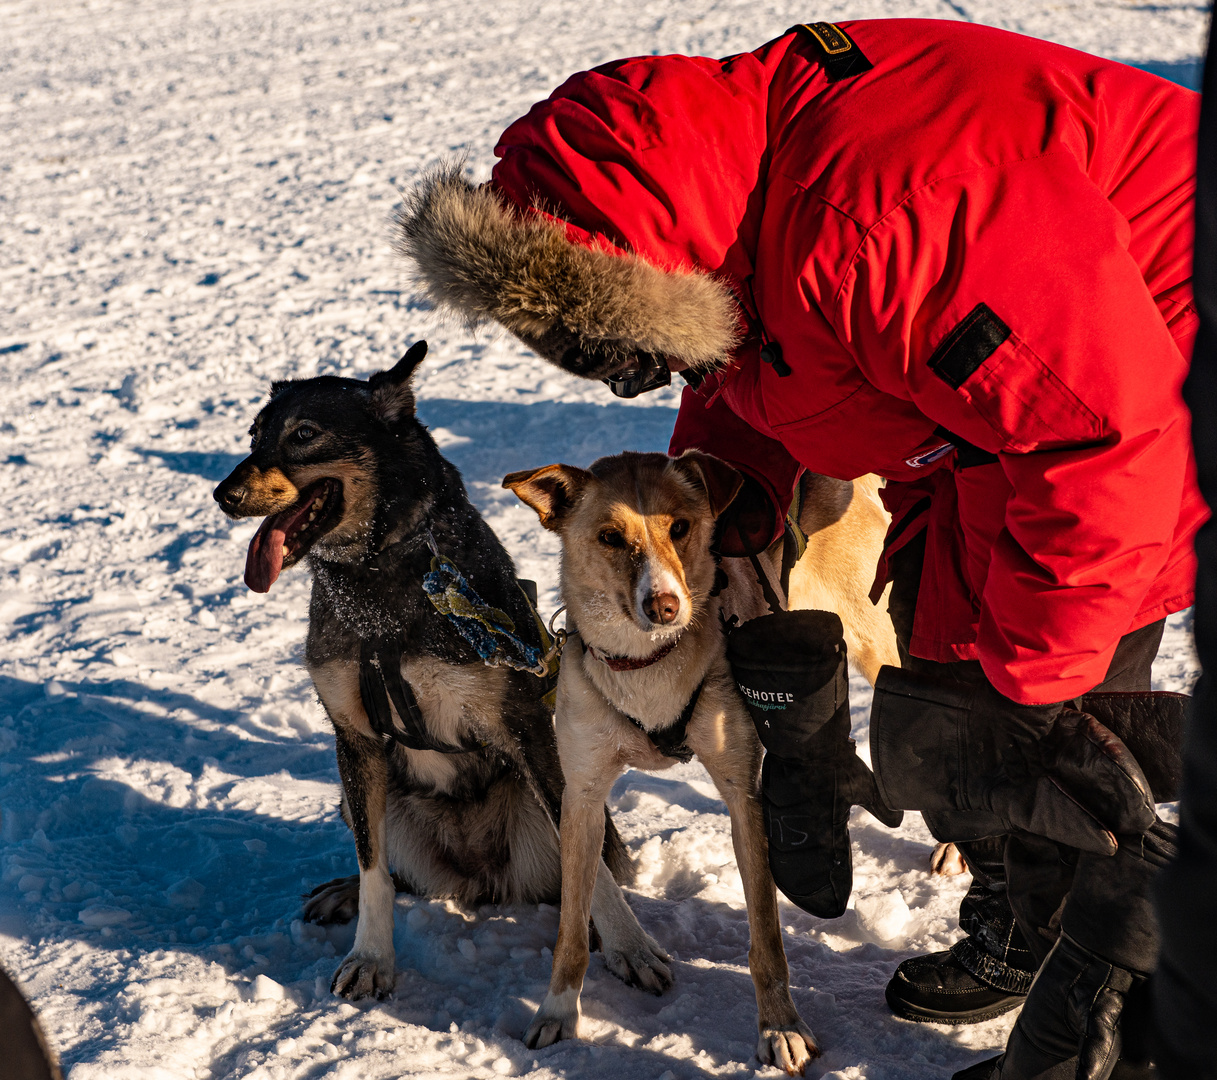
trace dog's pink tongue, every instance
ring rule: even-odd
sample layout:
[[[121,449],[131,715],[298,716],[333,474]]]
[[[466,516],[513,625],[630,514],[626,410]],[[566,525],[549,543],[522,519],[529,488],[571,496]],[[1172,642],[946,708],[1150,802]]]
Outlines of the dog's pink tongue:
[[[282,569],[284,558],[284,543],[286,536],[286,522],[281,520],[288,515],[282,514],[269,517],[264,521],[252,539],[248,551],[244,579],[248,587],[255,592],[266,593],[278,577]]]

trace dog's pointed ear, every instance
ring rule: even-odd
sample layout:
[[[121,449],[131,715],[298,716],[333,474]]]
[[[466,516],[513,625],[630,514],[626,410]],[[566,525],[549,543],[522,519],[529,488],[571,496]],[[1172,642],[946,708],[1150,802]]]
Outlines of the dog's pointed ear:
[[[558,532],[569,512],[575,506],[586,487],[594,478],[592,474],[582,469],[560,464],[554,464],[536,469],[513,472],[503,479],[503,487],[511,489],[521,500],[536,511],[543,527]]]
[[[706,492],[712,515],[716,518],[731,504],[744,482],[744,478],[736,469],[714,456],[695,450],[688,450],[673,461],[674,468],[688,480]]]
[[[426,341],[418,341],[411,346],[393,368],[373,374],[367,382],[372,398],[373,410],[381,419],[391,423],[404,414],[414,414],[415,400],[412,388],[412,378],[418,366],[426,356],[428,347]]]

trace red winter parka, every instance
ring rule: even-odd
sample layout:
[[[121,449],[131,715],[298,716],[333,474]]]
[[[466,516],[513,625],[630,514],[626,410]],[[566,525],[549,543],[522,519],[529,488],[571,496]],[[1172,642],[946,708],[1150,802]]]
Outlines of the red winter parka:
[[[799,28],[757,50],[722,60],[668,56],[622,60],[573,77],[504,133],[493,186],[525,214],[540,203],[579,242],[627,251],[658,267],[708,270],[728,283],[748,314],[749,336],[729,364],[683,398],[671,449],[704,448],[758,478],[784,506],[801,468],[849,480],[871,471],[885,477],[895,544],[925,523],[929,538],[911,651],[929,659],[978,658],[997,689],[1023,703],[1051,703],[1081,694],[1102,681],[1118,638],[1192,602],[1192,537],[1206,514],[1192,477],[1188,417],[1179,395],[1197,322],[1190,292],[1193,180],[1198,96],[1149,74],[1034,39],[964,23],[893,19]],[[760,341],[778,341],[787,369],[759,360]]]

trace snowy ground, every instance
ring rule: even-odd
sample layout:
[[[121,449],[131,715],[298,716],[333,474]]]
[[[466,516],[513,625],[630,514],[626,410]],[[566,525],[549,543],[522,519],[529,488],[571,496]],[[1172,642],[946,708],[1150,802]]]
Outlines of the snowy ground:
[[[570,72],[616,56],[655,51],[727,53],[756,45],[797,21],[901,14],[991,22],[1126,60],[1194,85],[1208,5],[1177,0],[903,0],[579,4],[568,0],[343,0],[214,0],[210,3],[0,1],[0,501],[0,960],[28,989],[73,1080],[498,1076],[652,1078],[753,1075],[755,1027],[742,899],[724,812],[699,766],[682,766],[658,777],[629,773],[614,792],[617,820],[642,869],[630,902],[677,961],[677,987],[661,1000],[626,989],[593,960],[585,994],[587,1040],[532,1053],[517,1039],[546,985],[558,913],[547,907],[466,909],[404,897],[397,901],[398,990],[388,1002],[346,1005],[328,995],[328,979],[352,932],[301,926],[300,893],[356,865],[340,818],[331,736],[300,664],[307,586],[300,571],[260,598],[240,583],[251,524],[229,524],[211,502],[210,489],[242,455],[248,423],[270,379],[387,367],[413,338],[428,336],[433,349],[421,381],[421,413],[465,474],[474,498],[553,609],[554,541],[496,483],[509,469],[667,443],[676,395],[613,404],[601,388],[559,376],[508,341],[440,326],[403,291],[388,239],[395,191],[440,157],[467,149],[475,170],[485,172],[496,133]],[[827,1048],[817,1073],[848,1080],[943,1076],[1004,1043],[1008,1019],[960,1030],[899,1023],[884,1008],[881,989],[900,958],[950,943],[964,880],[932,881],[925,872],[931,840],[915,814],[899,833],[857,820],[855,908],[833,923],[783,908],[796,1002]],[[1173,621],[1160,662],[1161,687],[1186,687],[1194,670],[1185,617]],[[857,732],[864,741],[868,692],[855,679]]]

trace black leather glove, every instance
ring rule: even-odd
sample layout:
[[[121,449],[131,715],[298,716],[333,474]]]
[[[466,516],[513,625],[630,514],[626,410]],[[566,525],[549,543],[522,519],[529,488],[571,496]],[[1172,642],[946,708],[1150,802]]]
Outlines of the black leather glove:
[[[1124,839],[1115,857],[1082,854],[1061,919],[1061,937],[1039,971],[1003,1054],[955,1075],[962,1080],[1109,1080],[1119,1063],[1122,1076],[1150,1075],[1148,976],[1156,964],[1159,941],[1151,898],[1153,878],[1176,853],[1177,827],[1158,821],[1144,836]]]
[[[890,828],[900,824],[903,814],[883,806],[870,771],[857,755],[850,734],[846,648],[840,619],[830,612],[804,610],[772,614],[749,622],[732,632],[728,642],[728,659],[766,752],[762,772],[761,794],[769,843],[769,862],[777,887],[796,905],[821,918],[835,918],[844,913],[852,887],[852,857],[847,823],[852,805],[861,805]]]
[[[1138,763],[1120,740],[1092,716],[1056,705],[1026,706],[1007,699],[987,682],[947,682],[935,677],[884,666],[876,683],[871,720],[872,759],[880,796],[888,806],[926,811],[939,840],[971,840],[1021,829],[1087,851],[1110,856],[1117,850],[1116,836],[1143,834],[1155,821],[1153,796]]]
[[[763,552],[782,535],[784,522],[772,500],[762,484],[752,476],[742,473],[744,482],[731,502],[717,519],[715,538],[710,547],[715,553],[727,557],[747,557]]]

